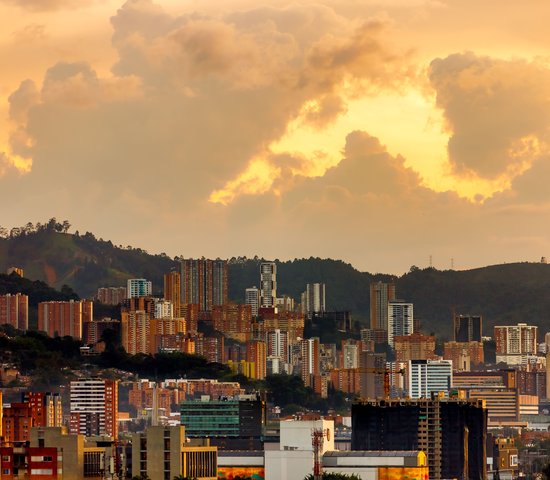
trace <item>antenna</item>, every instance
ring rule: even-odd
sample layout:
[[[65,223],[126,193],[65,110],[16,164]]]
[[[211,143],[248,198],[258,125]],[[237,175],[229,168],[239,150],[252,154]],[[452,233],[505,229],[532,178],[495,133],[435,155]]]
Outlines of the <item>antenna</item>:
[[[454,270],[454,258],[451,258],[451,270]]]
[[[429,258],[429,267],[432,268],[433,266],[432,256],[430,253]]]

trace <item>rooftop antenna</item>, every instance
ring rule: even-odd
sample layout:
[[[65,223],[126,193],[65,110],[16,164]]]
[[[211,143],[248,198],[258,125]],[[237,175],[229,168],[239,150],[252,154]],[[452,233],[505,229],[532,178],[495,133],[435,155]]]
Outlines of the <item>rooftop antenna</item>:
[[[451,270],[454,270],[454,258],[451,258]]]
[[[429,258],[429,267],[432,268],[433,266],[432,256],[430,253]]]

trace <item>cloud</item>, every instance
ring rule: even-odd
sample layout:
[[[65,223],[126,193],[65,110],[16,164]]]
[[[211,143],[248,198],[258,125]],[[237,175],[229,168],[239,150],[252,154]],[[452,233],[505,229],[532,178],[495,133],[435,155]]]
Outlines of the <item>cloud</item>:
[[[437,105],[443,111],[450,136],[448,147],[449,160],[455,172],[459,175],[475,174],[485,178],[495,178],[502,175],[512,178],[528,169],[544,152],[548,152],[547,138],[550,125],[550,70],[541,64],[520,60],[502,60],[465,52],[434,60],[430,65],[429,77],[437,95]]]
[[[67,8],[72,9],[80,8],[91,4],[96,0],[0,0],[0,3],[3,3],[15,5],[25,9],[37,11],[53,11]]]

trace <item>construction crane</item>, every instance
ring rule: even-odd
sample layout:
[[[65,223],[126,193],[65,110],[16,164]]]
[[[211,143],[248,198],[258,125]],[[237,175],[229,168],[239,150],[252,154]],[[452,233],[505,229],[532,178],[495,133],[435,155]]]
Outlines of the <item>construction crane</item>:
[[[375,368],[363,367],[359,367],[355,369],[358,373],[371,373],[381,375],[383,375],[384,398],[388,399],[390,396],[390,376],[392,373],[396,373],[404,375],[405,371],[404,369],[397,370],[393,371],[388,368]]]

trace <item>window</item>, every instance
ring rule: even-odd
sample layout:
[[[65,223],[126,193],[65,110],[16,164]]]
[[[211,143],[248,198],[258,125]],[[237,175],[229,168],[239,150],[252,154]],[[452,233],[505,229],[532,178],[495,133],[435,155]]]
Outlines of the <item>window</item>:
[[[10,469],[3,469],[2,471],[4,475],[9,475],[10,473]]]
[[[1,459],[2,461],[3,462],[9,462],[11,459],[12,458],[8,455],[4,455],[4,457],[3,455]]]

